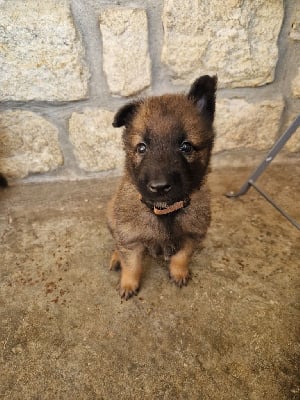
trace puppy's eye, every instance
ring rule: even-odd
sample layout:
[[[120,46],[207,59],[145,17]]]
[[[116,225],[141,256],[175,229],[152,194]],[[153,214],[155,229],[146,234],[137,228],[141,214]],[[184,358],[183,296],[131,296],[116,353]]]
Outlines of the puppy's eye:
[[[144,154],[146,152],[147,148],[146,144],[142,142],[143,143],[139,143],[136,148],[137,153],[140,154]]]
[[[189,142],[188,141],[184,141],[180,146],[180,151],[186,154],[191,154],[194,149],[193,145]]]

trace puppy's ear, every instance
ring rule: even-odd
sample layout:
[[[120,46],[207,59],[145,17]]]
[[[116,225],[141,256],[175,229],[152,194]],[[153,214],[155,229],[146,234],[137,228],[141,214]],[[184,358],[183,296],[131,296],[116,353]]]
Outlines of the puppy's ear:
[[[205,75],[198,78],[192,85],[188,94],[188,98],[192,100],[195,104],[199,112],[204,116],[212,123],[214,119],[215,109],[215,103],[217,84],[217,76],[212,77]]]
[[[115,113],[114,119],[112,124],[114,128],[115,127],[128,126],[136,112],[141,102],[137,101],[136,102],[132,102],[127,104],[120,108],[116,114]]]

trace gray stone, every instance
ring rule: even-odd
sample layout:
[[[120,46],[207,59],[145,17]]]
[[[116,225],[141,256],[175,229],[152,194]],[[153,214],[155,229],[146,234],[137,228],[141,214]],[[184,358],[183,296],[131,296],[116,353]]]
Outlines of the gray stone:
[[[63,0],[58,1],[52,0],[45,1],[33,0],[22,1],[18,0],[1,1],[0,24],[0,71],[0,100],[31,100],[64,101],[81,99],[87,97],[89,73],[84,61],[84,50],[79,33],[74,26],[68,2]]]
[[[282,0],[267,1],[263,0],[233,0],[221,2],[217,0],[206,1],[192,0],[186,2],[179,0],[165,0],[163,12],[164,40],[162,55],[162,60],[171,70],[174,83],[187,84],[203,73],[218,74],[220,87],[260,86],[273,81],[278,55],[277,41],[283,18],[284,12]]]
[[[217,101],[215,126],[216,128],[216,140],[214,150],[216,152],[239,148],[249,148],[259,150],[267,149],[273,144],[276,139],[280,125],[280,121],[284,105],[283,99],[279,98],[276,100],[267,100],[255,103],[250,103],[243,99],[225,99]]]
[[[122,149],[121,133],[123,129],[117,128],[113,128],[112,124],[114,113],[100,109],[86,109],[79,113],[77,112],[73,113],[69,121],[69,133],[70,139],[74,147],[74,152],[81,168],[87,171],[105,171],[117,168],[122,168],[124,157]]]
[[[43,173],[55,169],[63,164],[63,157],[59,145],[57,128],[43,118],[31,112],[25,111],[14,111],[11,110],[0,113],[0,171],[8,177],[15,178],[22,178],[31,173]]]
[[[148,48],[148,34],[147,17],[144,9],[115,7],[106,9],[101,13],[100,20],[100,25],[103,41],[103,65],[107,80],[110,90],[113,95],[129,96],[137,93],[150,86],[151,80],[151,66]]]

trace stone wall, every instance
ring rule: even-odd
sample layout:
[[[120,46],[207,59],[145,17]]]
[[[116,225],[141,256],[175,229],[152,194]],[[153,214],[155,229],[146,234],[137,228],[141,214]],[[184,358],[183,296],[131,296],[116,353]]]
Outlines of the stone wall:
[[[51,179],[76,179],[94,175],[106,171],[119,171],[123,161],[120,129],[113,129],[111,125],[114,112],[129,99],[134,97],[186,91],[193,80],[202,74],[217,74],[219,79],[216,124],[217,137],[214,153],[215,159],[230,152],[249,161],[255,152],[268,149],[300,111],[300,4],[298,0],[185,0],[111,0],[25,0],[0,0],[0,171],[10,178]],[[300,131],[286,146],[287,155],[300,151]]]

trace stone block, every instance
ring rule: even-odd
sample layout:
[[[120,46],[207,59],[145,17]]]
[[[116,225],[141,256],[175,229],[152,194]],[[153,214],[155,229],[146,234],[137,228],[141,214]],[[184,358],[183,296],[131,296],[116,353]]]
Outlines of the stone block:
[[[284,101],[279,97],[278,99],[267,100],[255,103],[250,103],[243,99],[222,99],[217,102],[215,126],[216,130],[216,138],[214,150],[216,152],[233,149],[242,148],[246,148],[258,150],[262,150],[269,149],[273,144],[277,138],[280,125],[281,116],[284,108]]]
[[[8,177],[15,178],[21,178],[25,177],[31,173],[43,173],[57,168],[63,164],[63,157],[58,140],[58,130],[50,122],[38,115],[28,111],[17,111],[9,110],[0,113],[0,171]]]
[[[69,121],[69,134],[71,142],[74,147],[74,153],[78,161],[80,167],[86,171],[107,171],[115,168],[119,168],[123,165],[124,157],[122,149],[122,128],[113,128],[112,124],[114,113],[112,112],[100,109],[86,109],[81,112],[77,112],[73,113]]]
[[[55,101],[67,101],[81,99],[87,97],[89,73],[84,61],[84,50],[79,33],[75,28],[68,2],[63,0],[59,1],[51,0],[46,1],[32,0],[21,1],[17,0],[1,1],[0,24],[0,100],[12,100],[23,101],[32,100]]]
[[[297,73],[295,77],[292,81],[292,93],[294,97],[299,98],[300,98],[300,68],[299,66]]]
[[[144,9],[115,7],[106,9],[101,13],[100,20],[100,25],[103,41],[103,66],[107,79],[110,90],[113,95],[128,96],[135,94],[150,86],[151,80],[151,66],[148,45],[148,30],[146,13]]]
[[[300,39],[300,6],[299,2],[294,6],[296,7],[293,13],[292,17],[292,21],[289,35],[291,39],[299,41]]]
[[[259,86],[273,81],[278,55],[277,41],[284,15],[283,2],[279,0],[268,1],[262,0],[233,0],[221,2],[220,0],[203,1],[195,0],[184,1],[180,0],[165,0],[163,12],[164,40],[162,52],[162,62],[168,66],[171,72],[174,83],[187,84],[202,74],[218,74],[220,87],[236,87]]]

